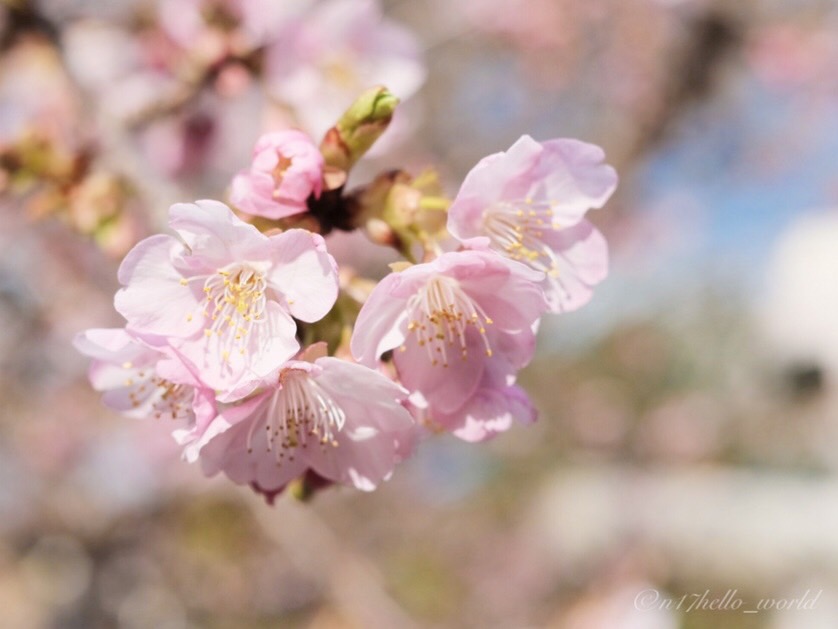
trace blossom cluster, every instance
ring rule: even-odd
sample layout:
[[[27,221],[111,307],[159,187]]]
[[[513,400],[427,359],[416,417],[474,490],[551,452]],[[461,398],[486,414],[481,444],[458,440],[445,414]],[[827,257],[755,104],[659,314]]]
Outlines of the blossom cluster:
[[[506,151],[485,157],[470,171],[452,201],[440,195],[434,177],[388,172],[356,190],[346,191],[347,172],[388,126],[396,101],[381,87],[363,94],[318,144],[299,129],[270,132],[257,140],[251,164],[232,180],[229,206],[213,199],[173,205],[169,211],[170,234],[153,235],[134,246],[119,267],[115,308],[126,320],[122,329],[91,329],[77,336],[76,348],[93,359],[89,378],[108,406],[130,417],[167,419],[187,461],[199,461],[206,474],[220,473],[271,498],[293,483],[309,488],[334,483],[369,491],[388,478],[422,439],[444,431],[469,442],[486,441],[517,422],[533,422],[537,411],[515,379],[533,357],[540,317],[581,308],[607,273],[607,243],[585,216],[588,210],[604,205],[618,182],[600,147],[567,138],[538,142],[525,135]],[[363,229],[377,242],[392,245],[406,257],[377,283],[359,277],[329,253],[325,237],[332,229]]]

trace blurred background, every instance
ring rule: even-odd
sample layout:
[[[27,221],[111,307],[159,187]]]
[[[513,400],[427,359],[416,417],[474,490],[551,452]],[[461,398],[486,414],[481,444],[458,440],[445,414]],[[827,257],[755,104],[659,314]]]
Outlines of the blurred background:
[[[737,628],[814,629],[838,627],[838,13],[836,0],[412,0],[124,0],[3,0],[0,11],[0,605],[3,627],[317,627],[553,627],[577,629]],[[575,313],[548,319],[540,332],[539,356],[521,377],[541,411],[541,420],[480,446],[434,438],[374,494],[333,488],[304,506],[286,497],[271,508],[249,491],[181,462],[165,426],[122,418],[104,409],[86,381],[86,361],[69,346],[76,331],[122,324],[111,306],[119,258],[135,241],[162,226],[173,201],[221,197],[261,131],[294,123],[320,135],[360,89],[381,82],[405,99],[389,135],[352,179],[357,185],[383,167],[437,165],[450,195],[481,156],[505,149],[524,132],[537,138],[574,137],[601,144],[622,178],[616,196],[592,217],[612,243],[612,272],[590,305]],[[653,589],[664,599],[734,590],[749,608],[763,598],[817,598],[814,609],[777,611],[637,609],[637,594]],[[329,246],[346,260],[364,237],[336,235]],[[364,243],[364,263],[379,255]]]

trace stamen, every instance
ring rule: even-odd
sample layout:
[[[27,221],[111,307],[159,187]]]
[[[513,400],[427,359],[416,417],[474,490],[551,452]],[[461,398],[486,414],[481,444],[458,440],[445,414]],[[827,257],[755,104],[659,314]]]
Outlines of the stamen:
[[[338,447],[337,435],[342,429],[346,421],[345,413],[319,384],[305,372],[298,370],[284,370],[280,377],[280,386],[272,396],[266,415],[265,424],[267,451],[273,452],[277,465],[281,465],[287,452],[289,461],[293,461],[296,448],[307,448],[310,443],[317,443],[325,450],[326,446]],[[247,452],[252,452],[253,439],[258,422],[254,421],[247,435]]]
[[[443,276],[436,276],[429,280],[425,286],[408,301],[408,334],[415,334],[418,346],[425,348],[431,365],[449,367],[450,349],[457,348],[463,361],[468,359],[466,334],[469,326],[473,326],[482,337],[487,357],[492,355],[485,327],[493,323],[481,307],[463,290],[455,279]]]
[[[153,417],[158,419],[166,415],[173,420],[190,418],[192,413],[192,387],[174,383],[142,370],[133,370],[123,384],[128,390],[128,398],[132,408],[136,409],[147,405]]]
[[[267,282],[263,274],[247,265],[235,263],[221,269],[214,274],[206,276],[203,289],[206,298],[200,305],[200,310],[207,323],[203,333],[208,339],[217,338],[214,349],[221,362],[228,362],[233,350],[238,350],[239,355],[244,354],[248,339],[247,338],[255,326],[264,321],[267,304],[266,290]]]
[[[522,262],[535,269],[554,277],[558,275],[558,262],[555,252],[543,241],[544,231],[559,228],[554,219],[554,202],[534,201],[531,197],[521,201],[501,202],[494,205],[485,212],[483,222],[484,233],[488,236],[494,249],[514,260]]]

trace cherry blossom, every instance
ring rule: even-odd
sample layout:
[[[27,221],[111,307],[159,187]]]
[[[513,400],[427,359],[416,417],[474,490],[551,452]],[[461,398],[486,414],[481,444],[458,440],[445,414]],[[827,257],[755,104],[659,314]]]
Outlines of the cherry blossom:
[[[599,147],[576,140],[558,139],[540,143],[524,135],[507,151],[485,157],[468,173],[449,211],[448,228],[453,235],[464,241],[477,237],[487,237],[491,248],[501,254],[544,273],[543,284],[552,312],[576,310],[590,299],[594,286],[606,277],[608,266],[607,244],[599,231],[583,218],[589,209],[602,207],[617,185],[617,175],[613,168],[602,163],[605,154]]]
[[[510,263],[491,251],[467,250],[447,253],[428,263],[415,265],[386,277],[377,285],[359,313],[351,343],[352,353],[363,365],[374,366],[384,353],[394,349],[393,358],[401,383],[412,392],[417,391],[442,412],[454,411],[475,392],[481,381],[487,364],[491,361],[512,372],[524,366],[532,357],[535,343],[533,327],[547,307],[544,295],[538,284],[543,274],[519,264]]]
[[[325,479],[365,490],[372,490],[383,480],[389,478],[396,464],[410,451],[415,435],[413,419],[402,403],[408,397],[405,390],[378,372],[354,363],[325,355],[322,346],[283,366],[274,386],[242,404],[225,410],[216,417],[202,438],[192,447],[199,450],[203,469],[210,475],[223,471],[235,483],[255,485],[264,493],[274,492],[310,470]]]
[[[267,236],[235,217],[228,207],[216,201],[199,201],[193,204],[176,204],[170,209],[169,224],[180,238],[158,234],[142,241],[127,255],[119,270],[120,289],[115,298],[115,307],[127,320],[127,327],[132,333],[162,336],[179,358],[192,367],[205,385],[219,391],[219,399],[228,401],[249,394],[262,379],[269,376],[298,351],[294,318],[308,322],[318,320],[332,308],[339,290],[335,262],[326,250],[322,236],[298,229]]]

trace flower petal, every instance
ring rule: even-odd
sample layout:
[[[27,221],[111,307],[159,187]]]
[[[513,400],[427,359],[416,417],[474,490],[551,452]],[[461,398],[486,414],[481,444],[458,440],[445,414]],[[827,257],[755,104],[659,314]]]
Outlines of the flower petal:
[[[552,312],[568,312],[579,308],[589,301],[593,293],[593,287],[606,278],[608,273],[608,246],[604,237],[590,222],[583,220],[575,226],[561,230],[547,232],[544,239],[547,245],[551,247],[555,253],[557,265],[557,274],[546,278],[543,285]]]
[[[460,189],[448,212],[448,229],[458,239],[470,238],[481,234],[483,215],[486,209],[495,203],[505,200],[518,200],[527,197],[532,182],[528,175],[534,168],[543,150],[540,144],[525,134],[509,150],[484,157],[466,176]]]
[[[240,220],[227,205],[218,201],[210,200],[200,200],[193,203],[179,203],[172,206],[169,211],[169,224],[178,234],[190,249],[206,261],[208,267],[219,268],[237,259],[247,259],[251,253],[265,247],[267,239],[257,228]]]
[[[328,254],[323,237],[301,229],[293,229],[270,237],[270,248],[273,264],[268,276],[269,285],[283,296],[290,312],[296,318],[306,322],[317,321],[327,314],[336,301],[339,287],[336,261]]]
[[[516,420],[528,424],[535,421],[537,413],[525,392],[516,385],[505,389],[480,389],[464,407],[452,415],[434,417],[457,437],[466,441],[475,442],[487,440],[509,429]]]
[[[374,489],[380,482],[389,478],[396,464],[405,456],[413,442],[415,426],[411,415],[401,403],[407,396],[407,392],[377,371],[336,358],[326,357],[318,360],[317,365],[322,368],[316,379],[317,384],[327,393],[346,416],[346,423],[336,435],[338,446],[310,447],[305,454],[312,468],[323,477],[367,491]]]
[[[316,360],[316,365],[322,369],[316,378],[317,383],[327,391],[344,410],[354,412],[347,412],[346,429],[351,432],[357,427],[368,426],[383,430],[409,429],[413,423],[411,416],[400,403],[407,398],[408,393],[405,389],[375,370],[349,361],[331,357],[324,357]]]
[[[198,308],[199,301],[191,288],[181,284],[182,276],[172,263],[172,257],[180,254],[183,245],[169,235],[154,235],[140,242],[127,254],[119,269],[118,277],[123,286],[115,295],[115,309],[126,318],[129,330],[162,336],[187,337],[193,334],[201,325],[199,317],[189,318]]]
[[[226,337],[215,334],[206,335],[201,333],[189,339],[173,343],[173,349],[190,367],[189,371],[198,374],[204,386],[217,390],[219,402],[232,402],[249,394],[260,384],[276,374],[285,361],[293,357],[299,349],[299,343],[296,337],[296,324],[282,307],[275,302],[269,301],[266,306],[265,321],[253,326],[248,334],[244,336],[242,345],[231,345]],[[168,376],[176,378],[176,373]]]
[[[353,356],[359,363],[373,368],[382,354],[403,344],[406,338],[407,320],[406,304],[408,295],[403,298],[395,295],[401,282],[401,273],[392,273],[381,280],[362,307],[355,324],[350,344]]]
[[[601,208],[610,197],[616,188],[618,181],[617,173],[612,167],[603,163],[605,156],[604,151],[598,146],[573,139],[556,139],[543,142],[544,151],[532,176],[542,181],[530,195],[555,202],[554,209],[554,219],[567,224],[576,224],[589,209]]]
[[[477,330],[470,326],[465,334],[466,342],[466,359],[462,359],[460,347],[452,348],[452,355],[447,357],[448,368],[441,354],[430,357],[426,346],[420,346],[415,334],[409,335],[404,344],[405,350],[394,351],[393,358],[402,384],[410,391],[418,391],[431,401],[435,407],[447,412],[456,409],[473,394],[480,382],[487,359],[485,345]]]

